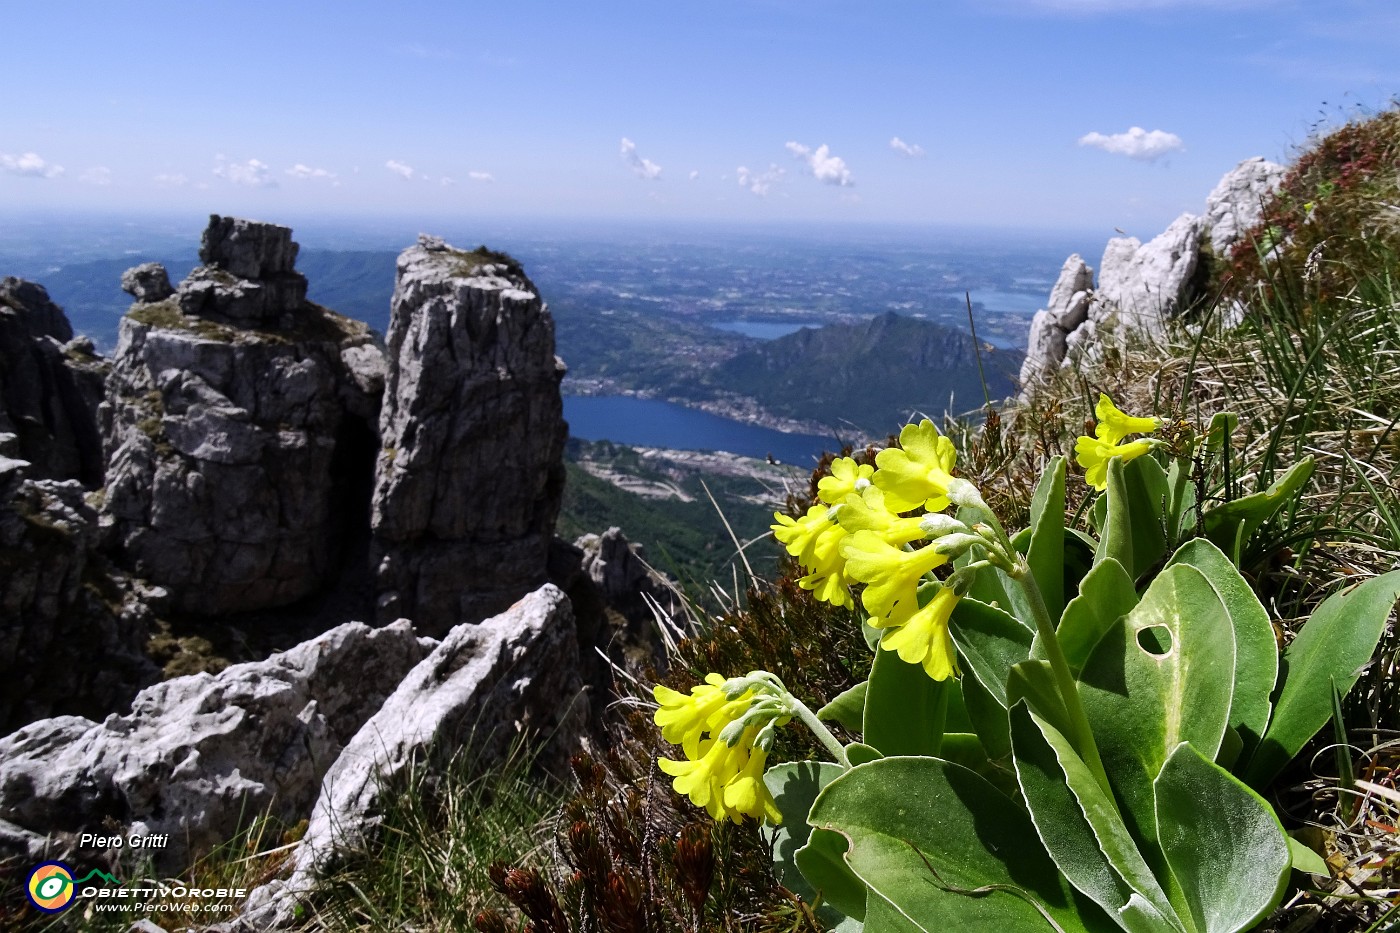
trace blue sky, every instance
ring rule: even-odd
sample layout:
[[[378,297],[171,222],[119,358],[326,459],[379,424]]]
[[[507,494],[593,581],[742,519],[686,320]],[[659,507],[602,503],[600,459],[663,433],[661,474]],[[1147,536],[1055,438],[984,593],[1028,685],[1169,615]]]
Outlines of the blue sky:
[[[68,2],[5,3],[6,51],[0,107],[0,213],[87,210],[240,213],[272,220],[328,215],[603,217],[811,223],[886,222],[1124,230],[1150,237],[1182,210],[1197,210],[1220,174],[1248,155],[1286,159],[1319,120],[1336,122],[1357,107],[1382,107],[1400,88],[1400,6],[1389,0],[1212,2],[1179,0],[964,0],[909,2],[802,0],[474,3]]]

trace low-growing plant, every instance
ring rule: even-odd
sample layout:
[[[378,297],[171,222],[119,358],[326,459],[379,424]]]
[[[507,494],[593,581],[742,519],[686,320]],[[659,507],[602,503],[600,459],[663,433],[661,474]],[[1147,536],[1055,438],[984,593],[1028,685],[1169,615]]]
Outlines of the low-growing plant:
[[[1129,417],[1101,398],[1094,435],[1078,438],[1075,456],[1099,494],[1092,507],[1093,536],[1066,524],[1065,459],[1051,458],[1032,496],[1028,526],[1010,536],[973,483],[954,477],[955,447],[928,422],[910,426],[870,464],[838,459],[817,489],[821,500],[797,520],[780,514],[773,533],[809,572],[800,582],[819,599],[857,612],[874,655],[868,679],[815,710],[766,669],[730,678],[713,672],[686,694],[658,685],[655,720],[682,757],[660,759],[675,788],[719,821],[765,820],[784,884],[808,897],[837,929],[932,930],[938,927],[1227,933],[1247,929],[1277,906],[1293,869],[1326,872],[1319,857],[1285,833],[1274,808],[1259,794],[1327,722],[1374,650],[1400,592],[1400,570],[1380,575],[1327,598],[1280,657],[1271,617],[1236,566],[1246,541],[1272,516],[1298,499],[1313,467],[1305,458],[1264,491],[1213,502],[1205,474],[1228,453],[1234,420],[1222,414],[1199,434],[1188,424]],[[834,760],[768,765],[781,727],[801,721]],[[860,740],[842,740],[829,721]]]

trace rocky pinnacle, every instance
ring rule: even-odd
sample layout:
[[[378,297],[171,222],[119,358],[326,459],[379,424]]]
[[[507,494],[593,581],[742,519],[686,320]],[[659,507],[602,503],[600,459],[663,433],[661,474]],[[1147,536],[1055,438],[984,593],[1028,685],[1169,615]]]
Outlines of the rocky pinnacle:
[[[566,432],[559,386],[565,369],[554,353],[554,324],[536,289],[513,259],[481,248],[469,253],[426,235],[399,257],[387,343],[388,375],[379,423],[381,446],[376,467],[372,517],[380,619],[408,616],[427,634],[440,635],[461,621],[476,622],[504,609],[543,582],[552,529],[560,507],[564,476],[562,453]]]

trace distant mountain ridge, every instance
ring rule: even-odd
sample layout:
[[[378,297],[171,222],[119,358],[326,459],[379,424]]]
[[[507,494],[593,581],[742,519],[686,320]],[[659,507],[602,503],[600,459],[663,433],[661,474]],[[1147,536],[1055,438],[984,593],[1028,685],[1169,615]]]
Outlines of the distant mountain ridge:
[[[764,407],[791,417],[823,422],[839,429],[843,421],[877,434],[894,431],[917,411],[935,418],[946,409],[955,413],[979,408],[985,400],[977,356],[977,342],[969,335],[945,325],[888,312],[862,322],[803,329],[745,350],[716,367],[710,377],[714,386],[753,398]],[[1015,392],[1014,377],[1025,354],[984,344],[980,348],[987,395],[996,401]]]

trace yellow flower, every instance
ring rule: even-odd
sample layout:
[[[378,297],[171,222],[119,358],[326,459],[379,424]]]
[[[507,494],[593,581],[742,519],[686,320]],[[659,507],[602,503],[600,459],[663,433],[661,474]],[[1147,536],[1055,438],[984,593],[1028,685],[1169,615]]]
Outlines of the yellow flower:
[[[735,823],[742,823],[742,817],[765,818],[775,824],[781,823],[781,814],[762,779],[767,753],[753,744],[759,730],[752,726],[745,729],[739,741],[731,747],[718,738],[708,739],[702,744],[700,757],[684,761],[662,758],[657,761],[661,770],[674,778],[673,787],[677,793],[684,794],[697,806],[704,807],[714,820],[728,819]]]
[[[908,424],[900,432],[900,448],[891,448],[881,451],[876,458],[877,468],[871,481],[884,492],[886,506],[897,512],[903,512],[923,506],[930,511],[943,511],[949,504],[947,493],[956,457],[956,451],[951,441],[939,433],[931,421],[926,419],[918,424]]]
[[[796,520],[780,513],[773,513],[779,524],[771,526],[775,536],[810,573],[799,580],[800,586],[813,592],[815,597],[832,604],[849,608],[854,604],[849,591],[849,581],[844,573],[845,563],[840,553],[839,545],[848,532],[832,518],[833,508],[814,504],[803,518]]]
[[[842,553],[846,560],[846,572],[849,577],[867,584],[862,596],[862,603],[870,614],[869,624],[882,628],[903,625],[918,611],[917,588],[923,575],[947,562],[948,558],[929,547],[913,551],[906,551],[889,543],[874,531],[862,530],[851,535],[842,544]]]
[[[942,681],[957,674],[956,654],[949,628],[949,619],[959,599],[953,589],[942,586],[930,602],[919,609],[903,625],[884,633],[880,643],[882,649],[896,651],[906,663],[921,665],[932,679]]]
[[[698,758],[703,735],[707,731],[717,734],[720,729],[744,713],[755,694],[751,689],[734,700],[728,700],[721,688],[727,679],[716,673],[709,673],[705,679],[705,683],[692,687],[689,696],[661,685],[653,686],[653,695],[660,705],[654,716],[654,721],[661,727],[663,738],[670,743],[681,745],[688,758]]]
[[[883,492],[878,487],[869,486],[859,495],[848,495],[841,504],[837,513],[837,522],[849,533],[865,530],[873,531],[890,544],[897,546],[916,541],[926,536],[918,517],[902,518],[887,508]]]
[[[838,538],[844,534],[830,516],[830,507],[814,504],[802,518],[794,519],[784,514],[775,512],[774,517],[778,523],[770,526],[776,539],[784,545],[789,554],[797,558],[803,566],[811,569],[817,563],[816,552],[823,535],[831,535],[834,530]]]
[[[1130,434],[1142,434],[1155,432],[1161,425],[1161,420],[1155,417],[1135,417],[1127,415],[1116,407],[1106,394],[1101,393],[1094,412],[1097,422],[1095,433],[1098,439],[1109,445],[1117,445]]]
[[[1148,452],[1152,447],[1152,443],[1145,440],[1139,440],[1124,444],[1110,444],[1099,438],[1080,436],[1077,440],[1075,450],[1076,460],[1085,470],[1086,481],[1097,490],[1102,491],[1106,489],[1108,464],[1111,459],[1118,458],[1126,462]]]
[[[874,466],[869,464],[857,465],[853,458],[840,458],[833,461],[830,468],[830,475],[822,478],[818,484],[818,493],[820,500],[833,505],[842,501],[850,494],[860,492],[870,484],[870,478],[874,471]]]
[[[754,747],[747,761],[736,776],[725,784],[722,797],[723,808],[726,816],[736,823],[741,822],[740,816],[748,816],[757,819],[767,819],[770,824],[777,825],[782,821],[781,814],[763,779],[764,768],[768,754],[760,747]]]
[[[732,747],[717,738],[711,738],[702,743],[699,756],[683,761],[662,758],[657,761],[661,770],[674,778],[673,787],[677,793],[688,796],[693,804],[707,809],[715,819],[721,818],[724,787],[747,762],[748,750],[742,741]]]

